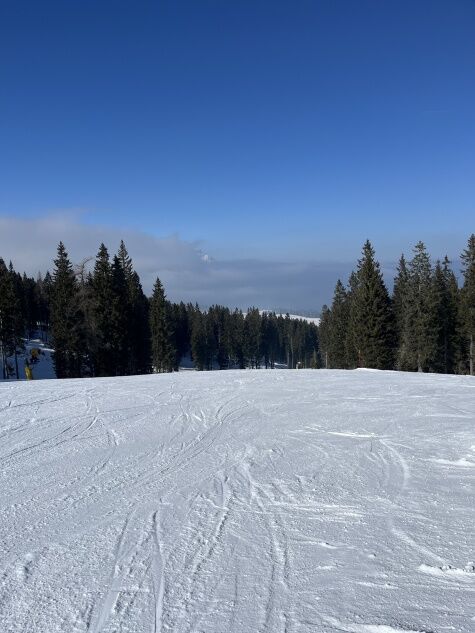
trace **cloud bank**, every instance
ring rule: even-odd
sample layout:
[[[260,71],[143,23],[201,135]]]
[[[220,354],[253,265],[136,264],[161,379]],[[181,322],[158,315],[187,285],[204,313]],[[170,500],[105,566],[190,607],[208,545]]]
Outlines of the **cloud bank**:
[[[65,213],[30,219],[0,216],[0,256],[6,261],[12,260],[16,270],[35,276],[52,268],[58,242],[63,241],[73,262],[79,262],[87,257],[94,257],[101,242],[105,243],[111,253],[116,252],[121,239],[124,239],[146,293],[150,292],[156,277],[160,277],[165,286],[169,298],[174,301],[191,301],[207,306],[217,303],[245,309],[252,306],[268,309],[302,311],[319,311],[323,303],[330,302],[337,278],[347,279],[354,263],[328,263],[316,262],[296,263],[245,258],[228,260],[214,260],[211,253],[204,253],[199,243],[188,242],[176,236],[158,237],[140,231],[86,224],[75,214]]]

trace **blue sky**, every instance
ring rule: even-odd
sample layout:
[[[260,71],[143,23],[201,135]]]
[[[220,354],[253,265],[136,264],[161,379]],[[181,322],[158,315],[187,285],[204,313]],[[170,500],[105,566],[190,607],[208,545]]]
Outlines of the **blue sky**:
[[[471,0],[301,0],[297,1],[213,0],[138,2],[99,1],[17,2],[0,3],[0,217],[11,219],[46,218],[66,212],[83,229],[140,233],[160,239],[172,235],[221,261],[321,265],[355,261],[367,236],[374,242],[380,261],[391,262],[421,238],[428,243],[434,257],[457,256],[475,225],[475,3]],[[315,285],[302,290],[301,305],[310,307],[329,297],[316,295]]]

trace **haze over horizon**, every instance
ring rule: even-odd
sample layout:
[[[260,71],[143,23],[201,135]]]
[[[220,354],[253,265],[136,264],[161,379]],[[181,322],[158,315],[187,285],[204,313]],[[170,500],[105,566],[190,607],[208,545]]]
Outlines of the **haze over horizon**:
[[[419,238],[425,242],[434,258],[457,258],[474,229],[475,101],[475,5],[467,0],[422,2],[329,1],[220,3],[214,0],[152,3],[32,2],[4,3],[0,10],[1,89],[0,110],[0,256],[31,274],[50,268],[57,242],[62,238],[75,261],[95,254],[101,240],[114,252],[121,238],[125,239],[147,291],[158,273],[171,299],[233,305],[319,310],[329,300],[337,277],[345,279],[359,256],[364,240],[370,238],[389,281],[401,251],[408,255]]]

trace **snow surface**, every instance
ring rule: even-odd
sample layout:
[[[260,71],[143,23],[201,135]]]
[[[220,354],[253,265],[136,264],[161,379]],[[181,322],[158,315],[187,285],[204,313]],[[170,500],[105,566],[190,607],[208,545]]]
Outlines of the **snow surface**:
[[[105,632],[322,632],[379,633],[475,631],[474,498],[475,464],[475,382],[474,378],[380,372],[312,370],[194,372],[126,378],[1,383],[0,388],[0,629],[2,633]]]
[[[320,317],[311,317],[293,314],[288,314],[289,318],[295,320],[302,320],[307,322],[312,323],[317,326],[319,325],[321,320]],[[260,314],[270,314],[275,312],[269,310],[259,310]],[[276,313],[276,316],[286,317],[288,315],[285,313]]]

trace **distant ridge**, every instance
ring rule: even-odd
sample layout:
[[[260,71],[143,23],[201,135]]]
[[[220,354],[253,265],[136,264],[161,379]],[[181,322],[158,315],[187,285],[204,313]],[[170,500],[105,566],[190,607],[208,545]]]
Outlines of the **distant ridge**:
[[[284,317],[288,314],[290,319],[303,320],[309,323],[312,323],[318,326],[320,323],[320,317],[311,317],[300,315],[281,312],[279,312],[272,310],[259,310],[260,314],[270,314],[274,313],[278,316],[282,316]]]

